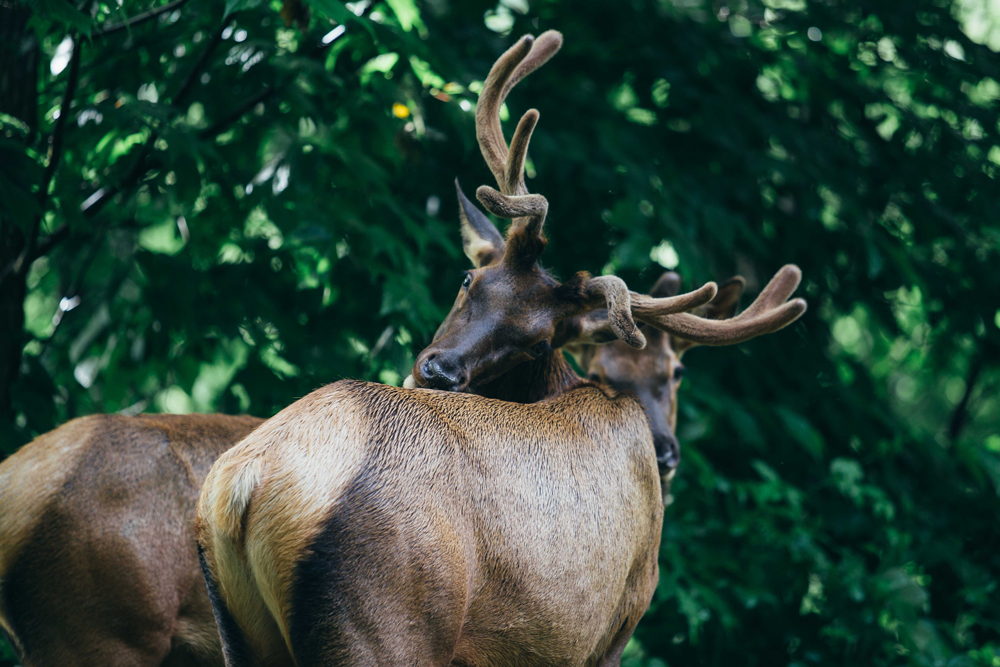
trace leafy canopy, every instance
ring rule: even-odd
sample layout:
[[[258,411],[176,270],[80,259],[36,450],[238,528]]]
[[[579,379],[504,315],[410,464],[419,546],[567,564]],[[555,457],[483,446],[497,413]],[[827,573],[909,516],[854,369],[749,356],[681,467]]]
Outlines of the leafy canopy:
[[[457,174],[467,192],[490,180],[474,141],[473,113],[480,84],[495,57],[520,34],[554,28],[565,34],[565,49],[507,100],[514,118],[531,105],[542,112],[528,165],[529,187],[551,201],[545,262],[563,276],[580,269],[618,273],[635,289],[648,288],[663,269],[678,267],[689,285],[742,273],[754,293],[783,262],[799,263],[811,309],[796,327],[733,349],[701,349],[690,353],[678,428],[684,459],[665,521],[660,588],[623,662],[628,665],[1000,665],[1000,550],[999,291],[1000,13],[987,0],[765,0],[637,0],[367,1],[228,0],[223,3],[92,2],[84,12],[65,0],[31,0],[29,29],[41,48],[37,120],[0,115],[2,224],[29,236],[39,212],[38,255],[25,275],[23,353],[0,446],[7,451],[72,417],[93,412],[218,411],[270,415],[320,385],[347,376],[399,383],[453,299],[463,270],[452,181]],[[62,144],[48,196],[38,199],[51,144],[62,121]]]

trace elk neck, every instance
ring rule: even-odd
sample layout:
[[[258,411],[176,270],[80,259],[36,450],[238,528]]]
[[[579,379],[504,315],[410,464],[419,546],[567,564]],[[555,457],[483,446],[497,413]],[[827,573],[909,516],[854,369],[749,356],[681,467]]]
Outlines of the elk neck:
[[[533,360],[520,364],[498,378],[476,389],[476,393],[485,397],[511,402],[527,404],[532,403],[564,393],[578,384],[580,379],[565,359],[561,350],[556,349]]]

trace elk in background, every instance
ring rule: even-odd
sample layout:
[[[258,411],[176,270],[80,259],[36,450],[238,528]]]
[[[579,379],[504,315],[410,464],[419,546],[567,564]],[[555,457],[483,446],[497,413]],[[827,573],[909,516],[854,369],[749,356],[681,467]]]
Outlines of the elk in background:
[[[220,415],[105,416],[80,417],[30,442],[0,465],[0,626],[18,652],[25,667],[209,666],[223,664],[220,642],[197,558],[193,526],[197,498],[206,474],[216,459],[264,420]]]
[[[676,436],[677,410],[677,395],[685,369],[681,361],[684,352],[697,344],[647,326],[640,326],[648,342],[644,348],[636,349],[616,339],[606,345],[578,344],[567,345],[566,349],[573,355],[588,380],[608,385],[616,392],[631,391],[643,406],[652,434],[663,490],[664,503],[668,505],[670,483],[680,461],[680,446]],[[708,303],[693,310],[693,314],[709,319],[727,319],[734,316],[745,287],[745,280],[738,275],[721,284],[715,297]],[[654,298],[677,296],[680,288],[680,276],[674,272],[666,272],[658,279],[648,294]],[[595,329],[607,317],[598,311],[589,316],[588,328]],[[795,272],[791,266],[782,271]]]
[[[547,201],[524,188],[522,164],[538,113],[530,110],[519,123],[509,153],[496,114],[511,86],[552,56],[562,43],[560,34],[548,31],[536,40],[525,36],[498,60],[486,81],[477,111],[477,132],[483,153],[503,192],[480,187],[479,198],[494,214],[515,219],[505,240],[483,215],[464,211],[463,245],[474,264],[433,344],[418,356],[414,381],[449,392],[405,389],[345,380],[317,390],[276,415],[219,459],[208,476],[200,498],[197,529],[206,577],[229,665],[472,665],[616,665],[655,588],[663,505],[652,435],[641,406],[631,395],[611,396],[606,387],[578,379],[557,348],[572,341],[595,342],[609,332],[637,348],[646,343],[633,318],[695,342],[731,345],[786,326],[805,311],[803,300],[785,302],[798,284],[798,271],[781,272],[741,316],[720,322],[685,313],[716,296],[714,283],[688,294],[658,299],[631,293],[620,279],[577,274],[562,284],[538,266]],[[603,309],[607,315],[595,321],[587,315]]]

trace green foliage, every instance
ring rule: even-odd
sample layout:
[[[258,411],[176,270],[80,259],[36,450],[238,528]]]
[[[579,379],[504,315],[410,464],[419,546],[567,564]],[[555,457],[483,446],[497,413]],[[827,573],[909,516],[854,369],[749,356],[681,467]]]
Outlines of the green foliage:
[[[347,376],[399,383],[455,296],[463,270],[452,181],[457,174],[467,192],[491,180],[474,141],[473,111],[479,86],[496,56],[520,34],[556,28],[566,35],[563,53],[512,93],[508,131],[525,108],[541,110],[529,165],[529,187],[551,201],[545,262],[560,274],[614,271],[640,290],[676,264],[689,285],[742,272],[754,293],[783,262],[800,264],[811,311],[793,328],[733,349],[699,349],[688,354],[678,434],[685,452],[664,527],[660,586],[623,665],[1000,665],[1000,533],[996,529],[1000,492],[1000,301],[1000,200],[996,183],[1000,161],[1000,16],[987,0],[868,0],[836,3],[801,0],[741,0],[726,6],[698,0],[444,2],[312,0],[306,28],[284,27],[278,2],[192,3],[108,35],[101,29],[152,8],[145,1],[97,2],[93,20],[60,0],[30,4],[42,52],[38,133],[18,152],[24,124],[1,115],[0,170],[0,195],[10,220],[27,234],[69,67],[51,67],[69,30],[84,40],[79,79],[40,237],[68,228],[28,271],[24,352],[6,451],[76,415],[116,411],[244,411],[267,417],[319,385]],[[93,203],[117,187],[122,190],[97,212]]]

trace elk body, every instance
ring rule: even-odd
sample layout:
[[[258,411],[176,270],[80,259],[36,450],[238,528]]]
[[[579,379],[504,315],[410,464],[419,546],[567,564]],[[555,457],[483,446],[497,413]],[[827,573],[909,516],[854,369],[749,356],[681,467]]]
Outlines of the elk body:
[[[731,344],[786,326],[805,310],[801,300],[784,303],[798,283],[798,270],[786,266],[742,316],[721,322],[683,313],[715,297],[714,283],[685,295],[657,299],[631,293],[620,279],[579,274],[561,284],[537,266],[547,201],[524,188],[523,164],[537,112],[524,114],[508,151],[496,113],[512,85],[550,58],[562,42],[554,32],[522,39],[496,62],[486,81],[476,114],[480,147],[503,192],[480,187],[479,198],[496,215],[515,219],[505,240],[487,218],[462,198],[462,245],[474,265],[433,344],[419,355],[412,375],[418,385],[447,391],[409,390],[346,380],[320,389],[282,411],[216,462],[199,501],[198,534],[206,577],[229,665],[467,665],[616,664],[655,588],[663,504],[653,438],[641,404],[631,395],[613,396],[606,387],[578,379],[557,348],[573,341],[592,343],[620,339],[637,348],[646,343],[633,318],[699,343]]]
[[[223,661],[218,635],[197,558],[193,526],[197,499],[203,480],[217,457],[253,430],[262,419],[216,415],[163,415],[130,417],[109,415],[78,418],[28,444],[0,465],[0,628],[9,636],[26,667],[181,665],[221,665]]]

